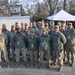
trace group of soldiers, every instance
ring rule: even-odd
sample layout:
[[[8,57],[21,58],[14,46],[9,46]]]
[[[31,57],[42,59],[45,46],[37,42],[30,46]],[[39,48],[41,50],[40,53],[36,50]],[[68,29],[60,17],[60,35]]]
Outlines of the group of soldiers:
[[[29,25],[25,23],[24,25],[22,22],[20,26],[16,21],[15,25],[12,25],[11,30],[12,31],[7,30],[7,28],[5,24],[2,25],[2,27],[0,27],[0,67],[4,66],[3,65],[3,61],[5,61],[7,66],[9,67],[9,63],[10,59],[13,60],[14,61],[15,59],[15,67],[18,67],[19,65],[20,60],[20,56],[22,56],[24,64],[26,67],[31,66],[36,66],[36,64],[39,68],[43,68],[42,67],[46,59],[47,67],[49,68],[53,65],[57,65],[59,66],[58,70],[61,71],[62,71],[63,67],[63,65],[65,62],[71,66],[73,67],[74,65],[74,60],[75,54],[74,56],[75,50],[75,31],[71,22],[69,22],[66,26],[66,22],[65,21],[63,22],[58,22],[56,26],[54,23],[54,21],[50,21],[49,23],[46,23],[42,20],[40,23],[39,21],[36,25],[36,22],[30,23]],[[30,61],[27,60],[27,51],[29,55]],[[29,61],[30,63],[30,64],[28,63]],[[38,61],[38,66],[37,64]],[[11,58],[12,56],[12,59]]]

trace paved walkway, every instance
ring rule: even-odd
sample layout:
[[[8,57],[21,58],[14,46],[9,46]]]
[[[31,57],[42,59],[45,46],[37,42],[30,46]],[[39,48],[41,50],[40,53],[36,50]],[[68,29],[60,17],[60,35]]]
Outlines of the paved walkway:
[[[53,66],[49,69],[46,69],[48,68],[44,66],[43,69],[38,69],[38,67],[28,67],[28,68],[23,65],[23,63],[21,63],[21,65],[17,68],[13,68],[14,64],[15,63],[10,62],[11,66],[11,68],[5,68],[5,66],[1,69],[0,70],[0,75],[75,75],[75,67],[71,67],[68,65],[64,65],[64,68],[62,72],[59,72],[57,69],[57,67]]]

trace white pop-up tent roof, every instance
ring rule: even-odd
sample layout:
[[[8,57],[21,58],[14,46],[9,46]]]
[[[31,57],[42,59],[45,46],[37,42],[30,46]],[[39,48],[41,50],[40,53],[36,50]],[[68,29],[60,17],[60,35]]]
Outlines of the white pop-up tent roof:
[[[48,20],[52,20],[65,21],[75,21],[75,17],[72,15],[68,13],[63,10],[62,10],[57,13],[51,16],[47,17]]]

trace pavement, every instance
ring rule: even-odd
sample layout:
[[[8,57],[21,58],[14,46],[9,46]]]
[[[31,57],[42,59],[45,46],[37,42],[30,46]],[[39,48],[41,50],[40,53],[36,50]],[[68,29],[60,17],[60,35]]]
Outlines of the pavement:
[[[38,69],[38,67],[25,67],[23,62],[20,62],[20,64],[18,68],[14,68],[14,64],[15,66],[14,62],[11,62],[10,60],[10,66],[11,64],[10,68],[8,68],[4,65],[6,64],[4,64],[3,68],[0,69],[0,75],[75,75],[75,66],[73,67],[72,67],[67,64],[65,64],[62,72],[60,72],[58,71],[58,67],[56,66],[52,66],[50,67],[52,68],[48,69],[45,64],[42,69]]]

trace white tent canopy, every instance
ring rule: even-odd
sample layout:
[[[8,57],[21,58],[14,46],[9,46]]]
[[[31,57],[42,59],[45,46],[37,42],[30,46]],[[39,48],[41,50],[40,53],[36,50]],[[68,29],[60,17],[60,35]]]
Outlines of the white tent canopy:
[[[68,13],[63,10],[62,10],[57,13],[51,16],[47,17],[48,20],[54,20],[57,21],[55,20],[62,21],[75,21],[75,17],[72,15]]]

